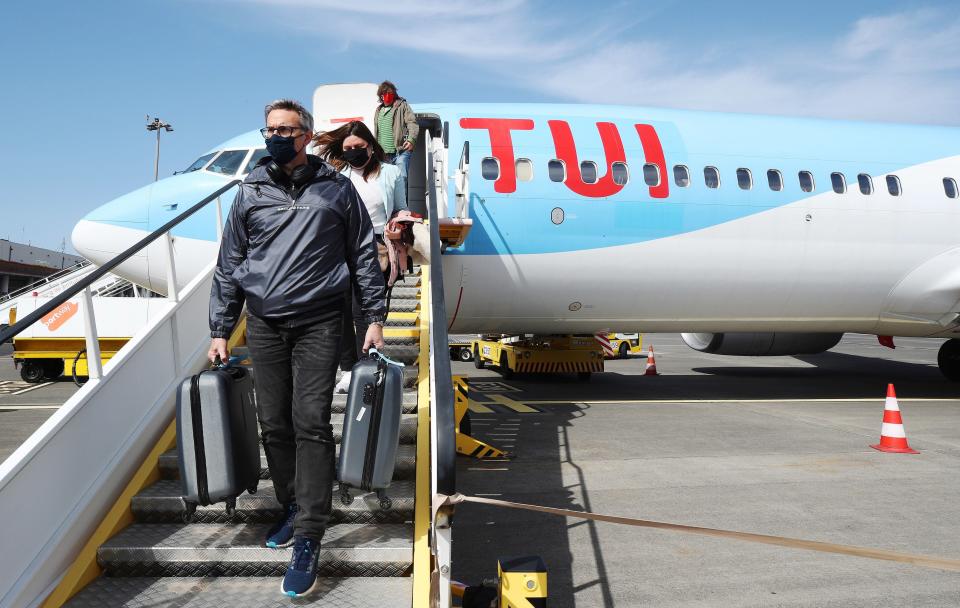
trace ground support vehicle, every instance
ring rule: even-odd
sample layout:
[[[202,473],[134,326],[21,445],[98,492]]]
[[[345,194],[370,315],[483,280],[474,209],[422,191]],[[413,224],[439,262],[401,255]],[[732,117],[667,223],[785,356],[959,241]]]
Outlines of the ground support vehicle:
[[[605,358],[610,359],[626,359],[632,354],[642,354],[642,334],[638,333],[609,333],[605,335],[611,346],[612,354],[605,351]]]
[[[509,378],[515,373],[576,373],[580,381],[588,381],[592,373],[603,371],[603,351],[594,336],[548,335],[531,337],[519,336],[500,337],[488,336],[474,340],[472,347],[475,368],[481,369],[488,363],[496,367],[505,378]]]

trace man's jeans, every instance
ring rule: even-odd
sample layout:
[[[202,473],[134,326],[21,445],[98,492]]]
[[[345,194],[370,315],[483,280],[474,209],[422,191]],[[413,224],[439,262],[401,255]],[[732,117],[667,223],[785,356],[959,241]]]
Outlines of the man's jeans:
[[[398,151],[395,153],[390,153],[386,154],[387,161],[399,167],[402,175],[405,180],[407,180],[410,161],[412,155],[412,151]]]
[[[306,536],[320,542],[330,518],[335,460],[335,445],[330,421],[333,389],[340,348],[342,318],[339,314],[333,319],[298,327],[290,327],[288,323],[269,321],[248,314],[247,340],[252,360],[263,444],[277,499],[283,505],[296,502],[299,508],[294,524],[295,535]]]

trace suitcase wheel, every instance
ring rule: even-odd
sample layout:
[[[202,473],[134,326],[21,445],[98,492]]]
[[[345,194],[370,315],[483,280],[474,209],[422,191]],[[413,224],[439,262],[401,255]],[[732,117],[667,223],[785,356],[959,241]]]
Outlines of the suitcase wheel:
[[[192,523],[197,506],[197,504],[189,502],[184,501],[184,509],[181,515],[182,523],[188,524]]]
[[[252,495],[256,494],[258,489],[257,486],[253,486],[247,489],[248,494]]]
[[[342,504],[346,506],[352,504],[353,498],[349,491],[341,490],[340,495],[340,499]]]
[[[225,508],[225,512],[228,517],[232,517],[236,511],[236,502],[235,498],[230,500],[226,501]]]

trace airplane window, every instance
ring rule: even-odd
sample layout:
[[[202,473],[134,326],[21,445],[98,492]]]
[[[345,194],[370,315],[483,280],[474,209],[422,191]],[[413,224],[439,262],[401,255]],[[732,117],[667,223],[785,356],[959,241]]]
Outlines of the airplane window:
[[[771,169],[767,171],[768,184],[771,190],[774,191],[783,191],[783,180],[781,172],[779,170]]]
[[[720,187],[720,178],[718,169],[715,167],[709,166],[704,169],[705,184],[708,188],[715,189]]]
[[[651,163],[645,163],[643,167],[644,183],[650,187],[655,187],[660,185],[660,173],[658,165]]]
[[[517,180],[529,182],[533,180],[534,176],[533,169],[533,164],[531,160],[526,158],[518,158],[515,163]]]
[[[254,150],[254,151],[250,159],[247,163],[244,169],[243,173],[248,175],[259,162],[261,160],[269,154],[266,150],[262,148]]]
[[[499,164],[496,158],[490,157],[484,157],[481,162],[481,174],[484,179],[491,180],[495,180],[499,178],[500,172]]]
[[[858,180],[859,186],[861,193],[865,195],[869,195],[873,193],[873,184],[872,179],[870,175],[862,173],[858,175]]]
[[[943,182],[945,193],[948,198],[955,199],[960,195],[958,191],[957,181],[952,178],[943,178]]]
[[[831,179],[833,190],[836,194],[841,194],[845,193],[846,189],[846,183],[844,173],[835,172],[831,174]]]
[[[206,171],[227,175],[232,175],[236,173],[247,154],[247,150],[230,150],[222,153],[212,162],[207,166]]]
[[[611,165],[613,181],[617,185],[626,185],[629,178],[628,166],[623,162],[615,162]]]
[[[205,164],[217,153],[215,152],[211,152],[200,157],[192,163],[189,167],[179,173],[188,173],[196,171],[202,169]]]
[[[584,161],[580,163],[581,177],[584,183],[591,184],[597,182],[598,176],[598,171],[597,164],[592,161]]]
[[[804,192],[813,192],[815,189],[815,183],[814,178],[811,172],[807,171],[800,171],[798,175],[801,189]]]
[[[566,178],[566,172],[565,163],[558,159],[553,159],[548,162],[548,174],[551,181],[558,182],[563,182]]]
[[[673,169],[674,173],[675,184],[679,187],[685,188],[690,186],[690,176],[688,167],[681,165],[675,165]]]
[[[746,190],[750,190],[752,187],[752,175],[750,170],[745,168],[737,168],[737,174],[738,184],[741,189]]]
[[[901,186],[900,181],[898,177],[894,175],[886,175],[886,181],[889,194],[893,196],[901,196]]]

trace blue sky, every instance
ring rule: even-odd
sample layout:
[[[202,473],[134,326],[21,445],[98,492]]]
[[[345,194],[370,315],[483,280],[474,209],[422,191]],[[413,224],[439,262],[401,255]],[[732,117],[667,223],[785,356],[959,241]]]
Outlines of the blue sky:
[[[201,152],[237,134],[261,126],[263,104],[281,95],[309,102],[314,88],[324,82],[393,80],[410,101],[594,102],[955,125],[960,124],[960,18],[951,2],[811,1],[804,3],[672,1],[595,3],[523,0],[425,0],[418,2],[291,0],[160,0],[77,2],[59,1],[44,3],[17,2],[3,8],[4,35],[0,39],[0,116],[4,145],[0,147],[0,237],[58,249],[78,219],[94,207],[152,180],[155,139],[144,129],[146,113],[172,123],[176,131],[162,136],[161,177],[186,166]]]

